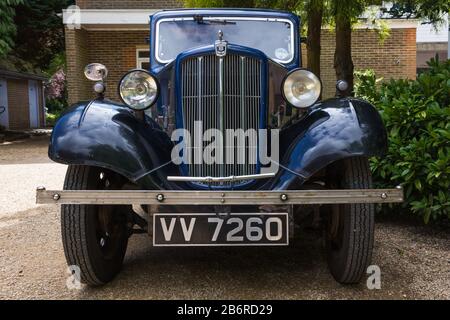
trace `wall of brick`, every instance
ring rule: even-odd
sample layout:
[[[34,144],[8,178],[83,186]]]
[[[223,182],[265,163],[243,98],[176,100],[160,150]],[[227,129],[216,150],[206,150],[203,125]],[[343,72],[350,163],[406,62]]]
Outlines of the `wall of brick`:
[[[65,35],[67,62],[67,79],[69,95],[69,104],[75,103],[81,100],[89,99],[90,95],[86,95],[91,91],[92,84],[84,77],[84,68],[89,62],[89,52],[93,51],[92,48],[88,48],[88,43],[87,32],[84,30],[74,30],[66,28]]]
[[[28,94],[28,80],[18,79],[7,79],[8,99],[9,126],[10,129],[25,129],[30,127],[29,97]]]
[[[120,80],[127,71],[136,68],[136,48],[148,48],[147,40],[148,36],[148,31],[84,31],[80,30],[74,31],[70,30],[65,32],[70,34],[70,38],[66,44],[67,48],[69,99],[70,104],[96,97],[92,90],[93,82],[86,80],[83,71],[85,66],[89,63],[95,62],[104,64],[108,69],[109,73],[106,83],[107,88],[106,97],[116,101],[120,101],[117,92],[117,87]],[[80,32],[83,35],[72,35]]]
[[[77,0],[76,3],[81,9],[160,9],[177,8],[182,7],[181,1],[177,0]]]
[[[416,29],[412,28],[410,29],[392,29],[390,37],[382,43],[379,40],[378,34],[373,30],[359,29],[354,30],[352,37],[352,54],[355,70],[368,69],[374,69],[378,77],[386,79],[393,79],[405,78],[414,79],[416,75]],[[331,30],[322,30],[321,77],[324,86],[323,97],[326,98],[334,96],[336,79],[334,67],[335,33]],[[302,46],[303,65],[306,66],[306,48]]]
[[[136,48],[149,46],[145,43],[148,36],[148,31],[104,31],[66,30],[66,38],[68,69],[69,99],[71,103],[92,98],[92,83],[84,79],[83,70],[85,65],[92,62],[104,63],[109,69],[107,97],[119,101],[117,93],[117,84],[126,71],[136,67]],[[356,70],[365,69],[374,69],[378,76],[385,79],[396,78],[415,78],[416,72],[416,36],[415,29],[391,29],[391,35],[384,43],[380,43],[378,35],[375,31],[358,29],[353,32],[352,40],[354,65]],[[322,30],[321,76],[324,88],[323,97],[326,98],[334,96],[336,79],[333,65],[334,61],[335,37],[334,32],[330,30]],[[302,65],[306,67],[306,47],[302,44]]]
[[[109,72],[106,84],[107,88],[106,96],[111,99],[116,101],[120,101],[117,91],[117,87],[119,82],[126,72],[132,69],[136,68],[136,51],[137,47],[148,47],[147,40],[149,35],[147,31],[88,31],[88,43],[89,47],[98,49],[89,51],[89,61],[101,63],[107,66]]]

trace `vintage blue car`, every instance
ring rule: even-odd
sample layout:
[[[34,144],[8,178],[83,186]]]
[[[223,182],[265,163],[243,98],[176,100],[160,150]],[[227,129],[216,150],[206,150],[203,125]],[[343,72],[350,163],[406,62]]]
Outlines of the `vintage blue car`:
[[[122,104],[104,98],[107,67],[96,63],[86,66],[85,76],[95,82],[96,99],[74,105],[57,121],[51,139],[48,155],[52,160],[69,165],[63,190],[47,190],[42,187],[37,190],[37,202],[61,204],[62,236],[68,265],[79,267],[82,281],[90,285],[101,285],[111,280],[121,269],[129,237],[138,233],[149,234],[155,246],[286,246],[300,225],[311,224],[323,228],[329,267],[335,279],[341,283],[354,283],[360,280],[370,263],[374,238],[374,219],[375,203],[401,202],[403,198],[402,188],[373,189],[368,158],[383,155],[387,148],[386,130],[376,109],[364,100],[340,96],[321,102],[322,83],[315,74],[301,67],[300,22],[296,15],[281,11],[232,9],[163,10],[150,17],[150,70],[130,70],[117,85]],[[345,81],[337,81],[337,92],[347,90]]]

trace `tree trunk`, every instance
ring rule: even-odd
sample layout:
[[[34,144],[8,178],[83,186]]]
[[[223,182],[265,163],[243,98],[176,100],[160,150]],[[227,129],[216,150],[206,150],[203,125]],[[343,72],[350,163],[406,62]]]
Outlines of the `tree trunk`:
[[[311,8],[309,9],[308,16],[307,51],[307,68],[311,71],[319,77],[320,77],[321,67],[320,63],[321,51],[321,30],[323,11],[323,4],[322,0],[317,1],[311,0]]]
[[[353,77],[354,67],[352,59],[351,39],[352,33],[351,26],[351,22],[349,17],[341,16],[336,18],[336,46],[334,60],[334,66],[336,74],[337,80],[343,80],[347,81],[349,86],[347,91],[342,93],[344,95],[350,95],[353,91]],[[337,95],[341,93],[337,91]]]

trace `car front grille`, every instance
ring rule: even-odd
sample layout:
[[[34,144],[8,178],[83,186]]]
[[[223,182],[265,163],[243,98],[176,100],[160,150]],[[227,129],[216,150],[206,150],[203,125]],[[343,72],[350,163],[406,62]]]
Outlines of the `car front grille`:
[[[223,150],[224,160],[228,159],[226,154],[233,149],[234,159],[233,163],[215,164],[194,164],[194,148],[190,155],[188,170],[188,176],[209,176],[216,177],[223,176],[257,174],[258,167],[256,163],[249,163],[248,159],[257,159],[257,142],[247,140],[245,144],[236,139],[232,148],[226,136],[226,129],[242,129],[246,131],[250,129],[258,130],[260,126],[261,90],[261,60],[250,57],[233,54],[229,54],[221,58],[213,54],[197,57],[187,58],[181,63],[182,94],[181,101],[184,129],[188,129],[192,138],[194,131],[194,123],[202,120],[203,132],[212,129],[218,129],[223,135],[224,139]],[[244,150],[246,157],[246,164],[238,163],[237,152]],[[203,142],[204,149],[211,142]]]

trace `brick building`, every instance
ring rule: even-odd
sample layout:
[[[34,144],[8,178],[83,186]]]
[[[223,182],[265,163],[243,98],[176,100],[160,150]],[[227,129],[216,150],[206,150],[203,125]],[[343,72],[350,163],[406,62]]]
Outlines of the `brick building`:
[[[110,70],[107,82],[109,98],[117,100],[117,85],[121,77],[126,71],[138,67],[148,67],[149,47],[147,40],[149,33],[148,21],[151,14],[161,9],[178,8],[182,5],[178,0],[139,0],[135,1],[127,0],[76,0],[81,12],[76,12],[70,8],[64,12],[64,22],[66,26],[66,44],[68,71],[69,103],[92,98],[91,83],[84,78],[83,71],[85,65],[92,62],[104,63]],[[355,30],[353,37],[353,56],[356,69],[373,68],[381,78],[415,78],[416,72],[416,22],[410,21],[390,20],[391,36],[381,45],[377,33],[362,26]],[[324,97],[332,96],[335,90],[334,86],[336,81],[333,67],[334,45],[334,33],[329,30],[323,30],[322,51],[322,78],[324,86]],[[305,55],[307,50],[302,50]]]
[[[448,14],[443,16],[443,22],[441,25],[435,26],[428,24],[419,23],[417,30],[417,71],[419,72],[427,70],[429,68],[427,64],[429,60],[437,55],[441,61],[445,61],[446,59],[450,59],[450,48],[449,41],[450,37],[449,18]]]
[[[394,20],[390,20],[390,36],[381,44],[377,32],[362,25],[356,28],[352,34],[352,55],[355,70],[373,69],[378,77],[385,79],[395,79],[404,78],[415,79],[416,75],[416,21]],[[323,85],[323,97],[332,97],[335,93],[335,87],[336,79],[334,67],[335,36],[334,32],[325,28],[322,32],[321,44],[322,42],[321,63],[321,77]],[[306,49],[304,46],[302,51],[304,64],[306,61]]]
[[[47,79],[39,75],[25,73],[3,69],[0,69],[0,126],[9,129],[21,129],[40,128],[45,126],[45,101],[44,97],[43,82]]]

